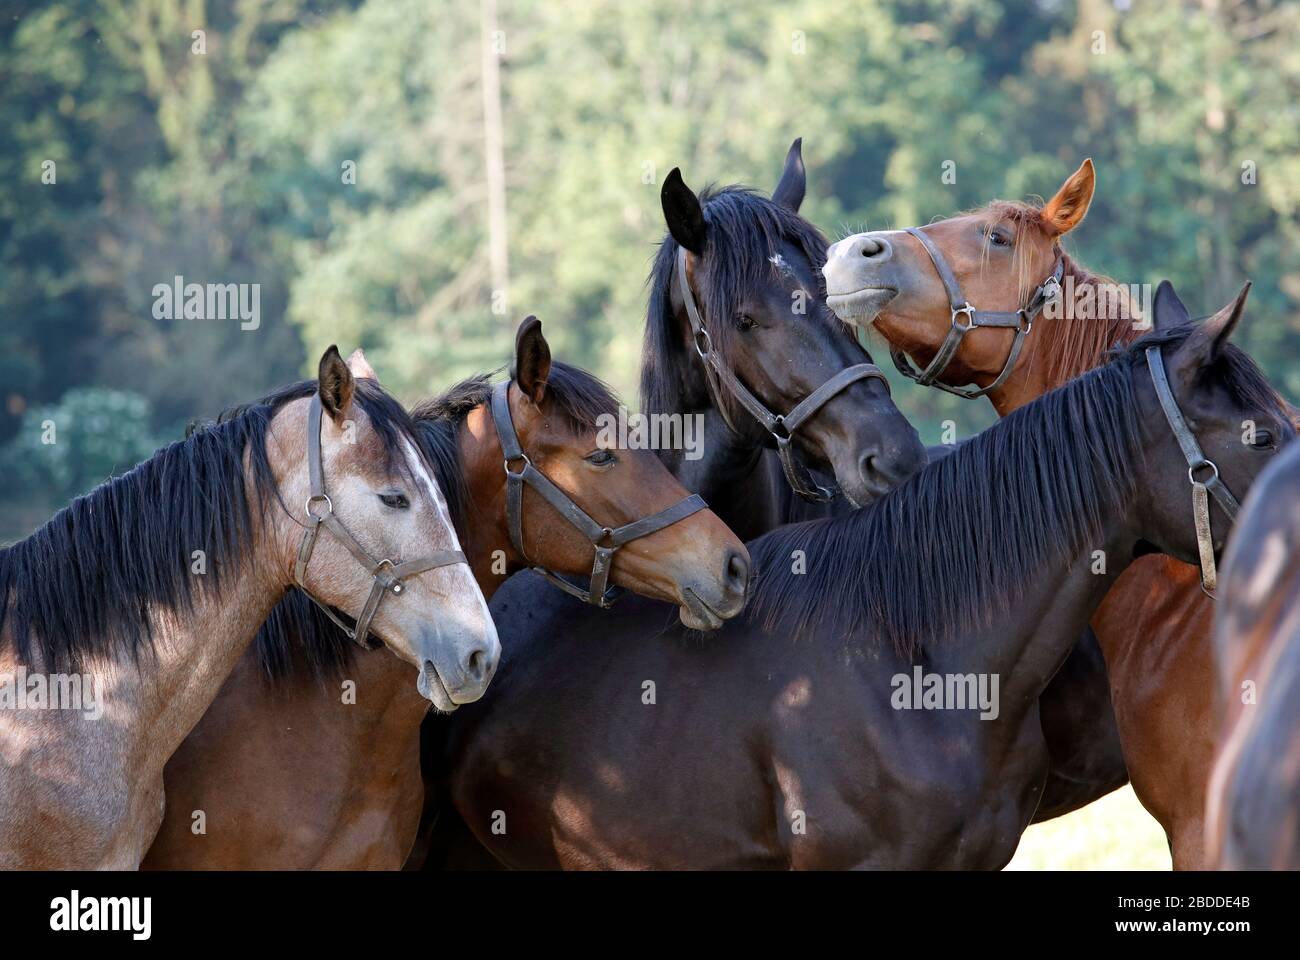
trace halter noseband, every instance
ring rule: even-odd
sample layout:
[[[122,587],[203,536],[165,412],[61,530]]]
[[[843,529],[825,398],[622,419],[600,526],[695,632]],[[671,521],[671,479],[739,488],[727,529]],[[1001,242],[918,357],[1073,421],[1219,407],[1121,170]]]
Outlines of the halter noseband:
[[[405,579],[438,567],[468,562],[460,550],[438,551],[423,558],[400,563],[371,556],[334,514],[332,502],[325,491],[321,449],[322,404],[319,395],[315,393],[311,400],[307,426],[308,457],[311,493],[304,506],[309,522],[300,544],[294,570],[294,580],[307,596],[338,626],[351,638],[365,649],[373,649],[378,645],[368,643],[369,626],[386,591],[396,595],[402,592]],[[329,530],[374,577],[373,586],[354,627],[350,627],[325,604],[316,598],[305,585],[306,570],[322,526]],[[313,513],[313,503],[324,503],[324,513]]]
[[[677,271],[680,293],[687,311],[696,351],[716,377],[775,440],[779,457],[788,482],[796,494],[809,502],[829,502],[835,496],[835,490],[822,487],[813,480],[806,467],[795,461],[791,443],[794,432],[835,396],[854,383],[867,378],[879,379],[889,391],[889,383],[882,371],[874,363],[862,363],[842,369],[801,401],[787,415],[774,414],[740,381],[736,374],[726,367],[713,347],[687,279],[687,249],[679,246],[677,261]]]
[[[928,254],[946,290],[951,310],[951,324],[948,333],[935,356],[922,372],[914,368],[903,351],[897,348],[891,348],[891,355],[897,368],[903,375],[923,386],[931,386],[967,399],[980,397],[1000,387],[1011,374],[1026,337],[1032,328],[1033,322],[1048,303],[1060,294],[1065,262],[1059,255],[1052,272],[1034,292],[1025,305],[1015,312],[983,311],[974,309],[961,293],[960,286],[937,246],[920,228],[910,227],[905,230],[920,242]],[[1016,334],[1002,370],[993,383],[981,389],[966,389],[950,386],[937,379],[954,357],[965,335],[975,327],[1015,328]]]
[[[1203,591],[1213,599],[1217,583],[1217,574],[1210,521],[1208,494],[1213,496],[1230,520],[1234,520],[1239,510],[1239,503],[1222,481],[1216,464],[1206,457],[1180,410],[1169,383],[1159,347],[1151,346],[1144,352],[1161,407],[1188,465],[1188,478],[1192,487],[1193,514],[1196,530]],[[1209,474],[1204,481],[1197,479],[1197,473],[1208,469]]]
[[[530,486],[565,519],[590,540],[595,552],[589,588],[584,590],[566,581],[549,569],[534,565],[533,569],[556,587],[586,603],[608,609],[618,594],[607,585],[614,553],[625,544],[661,530],[706,508],[706,502],[698,495],[694,494],[657,513],[616,528],[605,527],[594,520],[533,464],[522,448],[511,418],[508,399],[510,380],[495,385],[491,398],[491,411],[504,456],[504,467],[507,483],[507,518],[512,544],[527,561],[529,559],[524,546],[522,501],[524,485]],[[511,470],[511,464],[522,462],[523,468],[517,471]]]

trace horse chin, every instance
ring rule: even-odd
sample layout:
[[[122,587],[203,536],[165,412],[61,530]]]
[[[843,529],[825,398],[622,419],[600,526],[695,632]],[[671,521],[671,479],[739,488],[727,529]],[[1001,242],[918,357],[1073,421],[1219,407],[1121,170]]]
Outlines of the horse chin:
[[[679,618],[682,624],[689,629],[706,632],[718,629],[726,619],[714,611],[689,588],[682,591],[683,602],[679,607]]]
[[[455,711],[458,705],[452,700],[440,678],[436,669],[430,661],[425,660],[421,667],[417,681],[417,689],[421,696],[430,701],[436,711],[441,714],[449,714]]]
[[[888,304],[898,296],[898,289],[890,287],[865,287],[849,293],[829,295],[825,298],[827,304],[843,322],[865,327],[873,323]]]

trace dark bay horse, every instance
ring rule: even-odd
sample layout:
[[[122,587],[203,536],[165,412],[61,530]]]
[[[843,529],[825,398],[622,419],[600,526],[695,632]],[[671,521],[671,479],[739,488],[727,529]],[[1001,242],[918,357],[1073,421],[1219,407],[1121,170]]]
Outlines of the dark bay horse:
[[[1241,514],[1227,554],[1215,625],[1214,642],[1219,681],[1219,727],[1215,762],[1207,793],[1206,832],[1207,861],[1212,868],[1300,870],[1300,444],[1292,444],[1260,477]]]
[[[663,184],[662,203],[667,230],[651,269],[641,380],[642,410],[651,413],[703,416],[706,441],[703,458],[691,462],[675,451],[664,451],[665,461],[687,488],[701,494],[742,538],[749,539],[790,520],[870,501],[919,468],[925,457],[918,435],[893,404],[886,384],[873,376],[857,380],[832,395],[792,434],[792,450],[817,476],[831,476],[842,494],[829,506],[805,507],[782,474],[773,434],[737,400],[736,392],[699,356],[680,273],[684,261],[689,293],[717,359],[770,411],[786,415],[839,374],[872,363],[852,332],[826,309],[822,273],[826,238],[797,212],[807,189],[800,139],[789,149],[781,176],[770,199],[742,187],[709,188],[697,196],[674,169]]]
[[[424,801],[418,740],[428,704],[411,694],[407,666],[381,652],[356,652],[344,634],[295,593],[284,599],[203,718],[166,766],[167,815],[143,866],[158,869],[397,869],[411,850]],[[553,361],[539,322],[529,317],[519,329],[508,397],[513,428],[528,459],[597,522],[616,527],[647,517],[682,500],[687,494],[650,451],[612,450],[601,445],[597,423],[603,415],[617,413],[617,401],[600,381],[579,369]],[[494,387],[489,376],[479,376],[414,409],[419,439],[447,496],[451,517],[480,589],[489,597],[508,576],[529,565],[509,531],[502,442],[489,407]],[[740,611],[748,584],[748,556],[742,543],[709,511],[701,510],[644,537],[632,540],[613,554],[610,579],[619,586],[675,605],[683,622],[705,628]],[[564,574],[585,575],[592,569],[593,547],[586,537],[529,487],[521,500],[524,545],[530,561]],[[356,375],[373,380],[373,371],[355,354]],[[203,811],[205,833],[193,832],[195,811]]]
[[[1138,798],[1165,829],[1176,869],[1204,867],[1202,822],[1214,740],[1211,634],[1213,603],[1202,593],[1198,569],[1166,556],[1141,557],[1118,581],[1091,622],[1108,670],[1099,667],[1090,637],[1085,638],[1045,694],[1042,709],[1054,771],[1038,819],[1065,813],[1122,784],[1126,771]],[[1060,239],[1083,220],[1093,195],[1096,175],[1087,160],[1043,206],[996,201],[981,209],[924,226],[923,233],[940,249],[965,297],[978,309],[1013,314],[1060,262],[1064,292],[1058,307],[1037,317],[1015,356],[1016,326],[982,327],[967,332],[935,383],[949,388],[973,383],[1003,416],[1100,363],[1108,350],[1140,336],[1135,309],[1119,285],[1086,269],[1060,248]],[[844,317],[874,329],[921,364],[931,365],[953,328],[952,303],[925,247],[909,232],[893,231],[853,236],[833,246],[826,271],[831,300]],[[1264,432],[1258,437],[1266,446],[1284,438]]]
[[[1197,535],[1186,497],[1187,464],[1158,400],[1155,369],[1167,370],[1172,398],[1239,496],[1268,461],[1267,451],[1238,442],[1243,418],[1280,430],[1282,416],[1272,391],[1251,360],[1226,341],[1241,314],[1236,308],[1196,328],[1161,329],[1105,365],[1031,404],[932,464],[872,506],[845,516],[786,526],[749,545],[759,576],[748,610],[703,644],[633,606],[598,618],[538,609],[509,583],[494,599],[492,610],[509,641],[496,684],[484,701],[458,712],[450,750],[453,801],[479,841],[503,863],[517,867],[999,867],[1007,862],[1037,806],[1048,765],[1038,714],[1038,698],[1083,630],[1093,610],[1134,555],[1154,549],[1187,559],[1197,557]],[[1221,549],[1229,523],[1214,515],[1215,549]],[[1095,573],[1098,549],[1110,562]]]
[[[276,603],[296,581],[322,603],[359,618],[368,597],[385,594],[368,623],[403,662],[408,696],[429,697],[448,707],[480,696],[495,669],[500,646],[483,598],[466,567],[407,412],[375,385],[358,383],[332,346],[320,361],[318,382],[289,386],[219,426],[163,448],[137,467],[73,502],[29,538],[0,551],[0,673],[76,695],[79,703],[40,704],[61,709],[0,709],[0,868],[136,868],[163,819],[163,765],[204,712]],[[381,581],[358,551],[399,559],[390,579]]]

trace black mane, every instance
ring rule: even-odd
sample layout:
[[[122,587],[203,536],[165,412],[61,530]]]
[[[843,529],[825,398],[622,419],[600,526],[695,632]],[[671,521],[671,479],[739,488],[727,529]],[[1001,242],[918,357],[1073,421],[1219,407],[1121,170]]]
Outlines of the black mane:
[[[137,657],[142,649],[152,649],[151,616],[164,609],[189,613],[200,590],[220,591],[229,577],[235,576],[253,540],[255,522],[273,500],[280,502],[266,448],[267,426],[284,404],[312,395],[316,382],[301,382],[285,388],[163,448],[125,474],[105,482],[60,511],[29,538],[0,550],[0,634],[11,625],[16,653],[22,662],[31,663],[34,651],[49,671],[74,669],[89,656]],[[401,406],[377,388],[357,390],[357,397],[394,462],[406,463],[399,453],[402,436],[412,436],[412,423]],[[197,579],[190,571],[196,549],[206,553],[206,574]],[[246,489],[245,455],[252,475],[253,490]]]
[[[258,633],[254,644],[265,676],[271,682],[280,682],[303,669],[319,680],[335,680],[348,668],[357,647],[301,590],[291,590],[273,611]],[[457,535],[463,542],[468,524],[473,522],[470,497],[458,456],[458,434],[471,410],[489,402],[496,381],[494,372],[466,378],[437,397],[419,402],[411,411],[420,450],[431,465],[435,479],[444,494]],[[618,400],[603,381],[580,369],[557,361],[552,363],[547,383],[551,400],[566,426],[576,434],[597,429],[599,416],[618,412]]]
[[[799,248],[811,264],[818,283],[817,297],[808,314],[811,321],[832,324],[852,336],[824,306],[825,294],[821,273],[828,244],[824,236],[802,216],[746,187],[730,186],[721,189],[707,188],[699,195],[710,238],[695,278],[699,303],[712,343],[728,364],[736,333],[735,318],[744,293],[768,281],[775,268],[770,259],[788,242]],[[704,382],[704,369],[689,341],[683,338],[673,316],[671,290],[679,246],[669,233],[661,242],[648,279],[649,293],[641,379],[641,410],[647,414],[684,412],[683,405],[694,397],[703,403],[700,387]],[[729,394],[718,397],[728,417],[738,413]]]
[[[871,506],[841,517],[784,526],[749,545],[760,576],[748,613],[770,629],[797,636],[808,630],[827,630],[841,637],[867,632],[909,659],[923,653],[924,644],[962,629],[985,628],[1010,608],[1047,566],[1073,557],[1098,535],[1103,517],[1134,490],[1133,465],[1142,461],[1143,449],[1133,390],[1133,368],[1144,365],[1145,347],[1175,345],[1195,335],[1195,327],[1183,326],[1116,349],[1110,361],[1020,409],[935,461]],[[1246,404],[1281,410],[1277,395],[1249,356],[1228,343],[1205,373]],[[808,564],[805,574],[792,573],[792,552],[802,550]]]

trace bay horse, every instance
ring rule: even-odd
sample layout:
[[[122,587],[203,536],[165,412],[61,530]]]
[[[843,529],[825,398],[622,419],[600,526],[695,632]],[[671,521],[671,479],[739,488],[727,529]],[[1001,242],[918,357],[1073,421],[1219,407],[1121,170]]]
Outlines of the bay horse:
[[[1041,710],[1055,769],[1038,820],[1065,813],[1121,785],[1127,775],[1140,802],[1165,829],[1175,869],[1202,869],[1205,796],[1214,746],[1212,625],[1213,605],[1203,592],[1197,567],[1163,555],[1138,558],[1103,602],[1090,625],[1104,655],[1104,669],[1097,664],[1090,635],[1085,637],[1046,693]],[[926,225],[920,232],[940,251],[964,297],[981,311],[999,311],[1010,325],[977,326],[965,333],[932,385],[950,390],[974,383],[964,394],[983,393],[1002,416],[1100,363],[1108,350],[1138,338],[1143,321],[1119,284],[1089,271],[1060,247],[1060,240],[1084,219],[1095,189],[1095,167],[1087,159],[1043,206],[997,200],[980,209]],[[831,304],[843,318],[878,331],[896,350],[930,367],[957,326],[966,326],[920,237],[904,230],[857,234],[832,246],[825,273]],[[1069,316],[1049,308],[1020,337],[1021,321],[1017,314],[1056,265],[1062,268],[1060,283],[1075,309]],[[1264,432],[1258,438],[1267,447],[1286,436]]]
[[[420,732],[429,704],[410,693],[405,664],[379,652],[361,652],[299,595],[290,594],[276,610],[202,719],[166,766],[167,815],[143,865],[151,869],[398,869],[412,848],[424,801],[420,762]],[[553,361],[539,321],[530,316],[519,326],[508,394],[510,426],[527,458],[577,507],[609,528],[640,521],[683,501],[687,494],[650,451],[610,448],[597,429],[602,417],[617,415],[618,401],[599,380],[577,368]],[[480,590],[489,597],[508,576],[533,564],[567,575],[583,576],[592,570],[593,546],[585,534],[530,486],[522,492],[522,545],[511,534],[502,438],[493,417],[493,379],[482,374],[413,409],[420,441],[448,498],[451,517]],[[699,510],[614,550],[608,576],[617,586],[676,605],[683,622],[705,630],[736,614],[745,603],[749,558],[742,543],[708,510]],[[359,353],[350,360],[358,377],[375,378]],[[193,831],[194,812],[203,811],[206,831]]]
[[[1206,821],[1207,862],[1212,868],[1300,870],[1300,601],[1300,444],[1292,444],[1260,477],[1243,509],[1227,553],[1220,599],[1216,613],[1214,643],[1218,675],[1219,724],[1216,757],[1208,790]]]
[[[490,696],[458,712],[451,745],[451,791],[456,806],[480,843],[507,866],[548,868],[891,867],[1000,867],[1008,861],[1036,808],[1047,767],[1037,701],[1108,589],[1136,554],[1155,549],[1190,560],[1199,547],[1184,488],[1188,466],[1163,409],[1161,392],[1215,458],[1224,482],[1240,496],[1268,460],[1267,451],[1238,443],[1241,419],[1282,429],[1277,398],[1251,360],[1226,341],[1240,318],[1239,303],[1196,328],[1183,324],[1157,330],[1103,366],[1041,398],[934,462],[872,505],[849,514],[785,526],[749,544],[758,577],[748,610],[703,645],[631,608],[602,615],[601,644],[576,610],[554,618],[507,584],[491,605],[508,643]],[[984,714],[957,701],[972,685],[995,691]],[[929,710],[933,676],[954,701]],[[1220,551],[1229,526],[1215,514],[1214,549]],[[1098,549],[1110,562],[1096,573]]]
[[[443,500],[418,449],[415,426],[400,405],[375,385],[357,382],[333,346],[320,360],[318,381],[288,386],[219,426],[165,447],[135,468],[77,499],[28,538],[0,551],[0,675],[68,690],[73,679],[94,692],[94,711],[44,701],[41,709],[0,709],[0,869],[136,868],[163,818],[163,765],[202,715],[276,603],[296,583],[317,602],[353,616],[397,656],[417,669],[419,694],[446,708],[480,697],[495,669],[500,647],[492,620],[462,555]],[[376,565],[375,557],[406,558]]]

